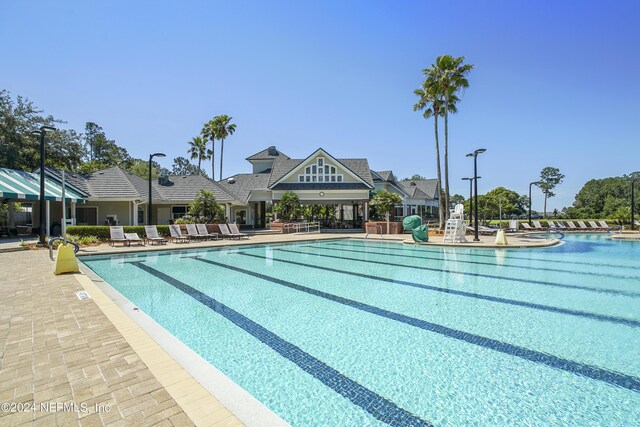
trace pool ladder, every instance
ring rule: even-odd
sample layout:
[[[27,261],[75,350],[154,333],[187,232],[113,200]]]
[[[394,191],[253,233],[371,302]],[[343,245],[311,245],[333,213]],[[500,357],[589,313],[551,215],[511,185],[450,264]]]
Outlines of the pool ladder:
[[[366,240],[371,232],[372,232],[373,229],[374,233],[377,229],[379,235],[380,235],[381,240],[383,238],[382,233],[382,226],[380,225],[376,225],[374,226],[370,226],[367,228],[367,232],[363,240]]]
[[[564,239],[565,236],[564,233],[557,228],[551,227],[546,230],[546,239],[550,239],[552,234],[556,234],[557,235],[552,238],[556,238],[560,240]]]

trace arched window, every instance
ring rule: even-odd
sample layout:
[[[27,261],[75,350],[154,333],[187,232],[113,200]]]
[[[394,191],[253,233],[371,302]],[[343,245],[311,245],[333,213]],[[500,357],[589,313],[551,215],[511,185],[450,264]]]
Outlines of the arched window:
[[[298,175],[299,182],[312,183],[318,182],[339,183],[343,182],[343,175],[338,173],[336,167],[327,163],[323,157],[319,157],[316,162],[316,163],[305,167],[304,173]]]

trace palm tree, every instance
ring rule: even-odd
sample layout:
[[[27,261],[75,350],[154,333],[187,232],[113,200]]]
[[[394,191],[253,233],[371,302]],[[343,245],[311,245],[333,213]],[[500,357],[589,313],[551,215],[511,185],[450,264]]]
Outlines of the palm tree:
[[[207,140],[200,137],[195,137],[191,139],[193,140],[188,142],[189,146],[188,152],[192,159],[198,159],[198,168],[199,174],[202,174],[201,164],[202,160],[207,160],[211,158],[212,154],[212,150],[207,150]]]
[[[205,144],[210,140],[212,144],[212,148],[209,152],[212,163],[212,172],[211,179],[215,181],[215,140],[217,139],[215,118],[204,124],[201,132],[202,138]]]
[[[448,215],[449,199],[450,199],[448,165],[448,112],[457,112],[455,105],[459,100],[455,94],[460,90],[469,87],[467,76],[474,66],[470,64],[463,64],[464,56],[458,57],[454,57],[450,55],[441,55],[436,58],[435,64],[432,64],[430,68],[423,70],[424,75],[435,84],[444,102],[443,110],[444,114],[444,181],[445,205]]]
[[[419,98],[418,102],[413,107],[413,111],[424,111],[423,116],[425,119],[434,118],[435,145],[436,153],[437,186],[439,199],[439,228],[444,229],[444,210],[442,204],[442,183],[438,125],[438,117],[441,116],[441,108],[443,103],[434,85],[426,79],[421,88],[413,91]]]
[[[220,167],[220,180],[222,180],[223,157],[224,149],[224,143],[226,138],[234,133],[236,129],[236,125],[231,123],[232,117],[225,115],[215,116],[213,120],[216,138],[221,140]]]

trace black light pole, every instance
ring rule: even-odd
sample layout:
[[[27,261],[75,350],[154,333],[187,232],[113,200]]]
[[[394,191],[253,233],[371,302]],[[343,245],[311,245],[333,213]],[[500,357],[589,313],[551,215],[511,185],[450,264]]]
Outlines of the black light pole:
[[[149,195],[148,210],[148,216],[147,214],[148,220],[147,225],[152,225],[152,159],[155,157],[166,157],[165,153],[155,153],[150,155],[149,160],[149,171],[148,175],[149,181],[149,192],[148,197]]]
[[[631,182],[631,230],[635,230],[635,195],[634,191],[636,178],[634,177]]]
[[[478,178],[477,171],[477,158],[478,154],[484,153],[487,149],[482,148],[476,150],[472,153],[467,154],[467,157],[473,157],[474,159],[474,205],[474,221],[475,219],[474,228],[474,241],[480,241],[479,236],[478,208],[478,197],[477,182]]]
[[[47,131],[55,131],[56,128],[49,126],[41,126],[38,131],[33,131],[32,134],[40,137],[40,184],[39,207],[39,241],[38,246],[45,246],[45,229],[46,225],[45,218],[45,209],[46,211],[45,202],[45,135]]]
[[[531,225],[531,219],[532,197],[532,185],[538,185],[542,183],[538,181],[534,182],[531,182],[529,185],[529,189],[528,218],[528,224]]]

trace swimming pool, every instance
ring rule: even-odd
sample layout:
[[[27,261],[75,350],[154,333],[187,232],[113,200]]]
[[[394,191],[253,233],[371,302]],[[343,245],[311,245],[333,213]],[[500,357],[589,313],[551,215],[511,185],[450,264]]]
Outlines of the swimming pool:
[[[227,247],[195,252],[186,250],[82,258],[84,263],[159,324],[293,426],[430,425],[438,426],[497,425],[530,425],[623,426],[640,424],[640,243],[616,242],[594,235],[569,235],[562,246],[544,249],[492,250],[406,246],[378,241],[336,240],[265,246]]]

